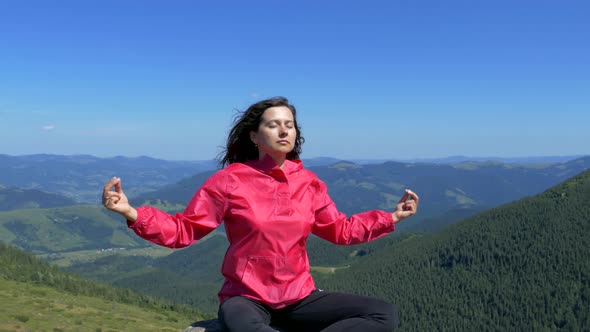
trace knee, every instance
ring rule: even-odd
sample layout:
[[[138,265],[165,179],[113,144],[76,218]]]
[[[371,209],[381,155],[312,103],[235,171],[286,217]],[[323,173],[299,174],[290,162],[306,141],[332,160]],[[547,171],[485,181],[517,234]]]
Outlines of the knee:
[[[247,303],[244,298],[238,297],[233,297],[224,301],[220,306],[218,312],[218,320],[221,326],[223,331],[227,331],[231,330],[232,322],[238,320],[239,317],[241,317],[240,313],[244,311],[247,307]]]
[[[270,315],[263,305],[252,300],[240,296],[236,296],[226,300],[220,305],[218,313],[218,320],[224,331],[252,331],[257,330],[262,326],[268,326],[270,322]]]
[[[246,304],[243,298],[239,297],[233,297],[226,300],[219,306],[218,315],[220,320],[223,320],[225,316],[226,317],[229,316],[229,317],[233,316],[234,312],[239,312]]]

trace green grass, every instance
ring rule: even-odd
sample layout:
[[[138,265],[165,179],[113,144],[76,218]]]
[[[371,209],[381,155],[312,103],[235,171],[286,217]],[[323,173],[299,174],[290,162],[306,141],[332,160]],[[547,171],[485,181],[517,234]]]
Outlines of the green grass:
[[[188,317],[172,311],[156,311],[85,296],[79,296],[57,291],[55,289],[0,279],[0,331],[46,331],[51,332],[60,331],[181,331],[201,317]]]

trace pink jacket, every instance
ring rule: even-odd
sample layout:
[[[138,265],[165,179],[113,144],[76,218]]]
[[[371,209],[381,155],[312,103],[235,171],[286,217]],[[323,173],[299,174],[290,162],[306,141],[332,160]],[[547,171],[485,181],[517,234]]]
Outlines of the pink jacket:
[[[328,194],[326,185],[311,172],[303,168],[301,161],[286,161],[282,169],[276,166],[271,158],[263,160],[232,164],[212,175],[195,194],[183,213],[171,215],[151,207],[139,207],[137,221],[129,226],[141,237],[156,244],[173,248],[185,247],[192,244],[212,231],[224,221],[227,236],[230,244],[223,261],[222,270],[225,281],[218,295],[221,302],[233,296],[241,295],[263,303],[274,309],[278,309],[294,303],[307,296],[315,287],[306,250],[306,240],[311,233],[336,244],[353,244],[371,241],[395,230],[392,213],[375,210],[353,215],[349,218],[338,210]]]

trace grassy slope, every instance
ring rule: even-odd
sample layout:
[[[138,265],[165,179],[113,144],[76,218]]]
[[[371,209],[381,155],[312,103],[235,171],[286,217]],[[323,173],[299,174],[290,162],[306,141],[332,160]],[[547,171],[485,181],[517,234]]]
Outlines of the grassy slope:
[[[181,331],[193,322],[197,318],[170,311],[166,312],[157,312],[152,310],[91,297],[71,294],[59,291],[49,287],[0,279],[0,331],[147,331]]]
[[[0,241],[18,246],[28,251],[40,253],[95,249],[118,247],[133,247],[140,246],[140,241],[127,231],[123,220],[117,219],[100,207],[94,206],[72,206],[60,208],[19,210],[0,212]]]

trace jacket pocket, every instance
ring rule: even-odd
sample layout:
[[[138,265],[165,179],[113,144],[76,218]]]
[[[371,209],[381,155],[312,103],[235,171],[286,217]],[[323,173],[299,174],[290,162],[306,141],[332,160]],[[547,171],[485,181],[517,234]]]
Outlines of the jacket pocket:
[[[306,263],[303,255],[294,255],[296,256],[284,257],[252,256],[248,258],[247,265],[243,275],[243,281],[246,283],[251,283],[253,282],[262,285],[275,285],[288,284],[307,270]]]
[[[244,271],[242,283],[260,298],[268,304],[289,303],[300,299],[302,292],[305,292],[312,280],[308,270],[307,256],[303,254],[289,257],[249,257],[245,272]]]

